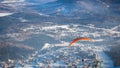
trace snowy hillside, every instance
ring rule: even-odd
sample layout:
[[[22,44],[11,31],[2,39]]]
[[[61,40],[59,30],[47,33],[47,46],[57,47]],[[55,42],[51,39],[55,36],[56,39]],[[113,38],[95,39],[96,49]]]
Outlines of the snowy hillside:
[[[10,1],[6,0],[0,2],[0,67],[5,66],[9,67],[11,65],[15,67],[16,68],[38,68],[42,67],[55,68],[69,68],[73,67],[74,68],[91,67],[91,68],[96,66],[98,67],[109,68],[113,68],[116,66],[120,66],[120,45],[120,12],[120,5],[119,0],[111,1],[113,0],[105,0],[107,1],[99,0],[12,0]],[[92,42],[85,41],[81,41],[77,42],[72,46],[70,47],[69,45],[72,40],[76,38],[80,38],[87,37],[92,39]]]
[[[113,37],[118,37],[120,33],[117,29],[120,27],[118,26],[117,25],[116,30],[110,29],[100,28],[95,27],[95,26],[90,24],[86,25],[74,24],[65,25],[55,24],[51,22],[46,22],[46,24],[42,25],[36,24],[38,25],[32,25],[34,24],[21,28],[21,29],[24,33],[19,32],[21,33],[7,34],[6,36],[13,38],[13,40],[19,41],[22,42],[22,41],[26,44],[27,44],[31,42],[31,41],[37,43],[35,44],[30,43],[36,47],[35,46],[37,45],[38,51],[37,52],[34,56],[31,56],[27,59],[26,59],[25,63],[23,63],[26,68],[26,65],[31,66],[36,66],[41,67],[49,65],[49,66],[53,67],[57,67],[61,66],[66,67],[64,66],[69,66],[70,60],[71,62],[76,64],[75,66],[81,67],[84,65],[80,62],[83,57],[86,61],[86,65],[90,64],[89,63],[93,64],[93,62],[96,56],[94,55],[96,54],[98,59],[103,62],[102,66],[105,68],[113,67],[113,63],[109,56],[108,56],[102,51],[110,50],[108,47],[106,42],[110,42],[110,38],[112,40]],[[74,38],[76,38],[77,37],[89,37],[93,39],[93,42],[80,42],[76,43],[73,47],[70,47],[68,46],[70,41]],[[25,39],[21,39],[21,36],[25,37],[23,38]],[[67,60],[68,56],[70,58],[71,55],[71,59],[68,59]],[[66,59],[66,61],[64,60],[59,61],[61,60],[60,59]],[[39,48],[38,49],[41,45],[44,47]],[[108,31],[112,32],[111,35]],[[30,41],[25,41],[25,40],[29,40]],[[36,38],[38,39],[33,39]],[[46,34],[46,38],[45,36]],[[109,41],[108,39],[109,37]],[[47,42],[46,40],[47,38]],[[30,35],[27,35],[28,34]],[[40,36],[41,35],[43,36]],[[52,39],[49,39],[50,38]],[[55,40],[52,40],[53,39]],[[62,55],[62,58],[61,57]],[[80,59],[77,59],[78,58]],[[28,61],[30,62],[27,62]]]

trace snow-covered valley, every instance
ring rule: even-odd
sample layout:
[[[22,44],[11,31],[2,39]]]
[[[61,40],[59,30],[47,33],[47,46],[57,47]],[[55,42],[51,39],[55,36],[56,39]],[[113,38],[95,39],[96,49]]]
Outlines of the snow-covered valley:
[[[96,66],[96,62],[98,68],[115,68],[115,66],[120,66],[120,47],[119,49],[120,41],[120,12],[119,14],[120,8],[119,1],[114,1],[116,2],[109,0],[104,1],[102,0],[51,0],[34,0],[28,1],[30,0],[17,0],[9,1],[5,0],[7,1],[2,1],[0,4],[0,68],[4,66],[18,68],[84,68],[92,68]],[[76,38],[80,38],[87,37],[92,39],[92,42],[85,41],[81,41],[77,42],[72,46],[69,46],[70,42],[74,39]]]

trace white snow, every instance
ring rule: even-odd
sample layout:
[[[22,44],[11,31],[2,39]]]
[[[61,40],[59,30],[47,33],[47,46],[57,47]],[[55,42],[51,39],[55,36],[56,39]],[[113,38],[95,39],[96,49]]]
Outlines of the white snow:
[[[53,2],[57,0],[40,0],[37,2],[44,4],[49,2]]]
[[[32,34],[37,34],[35,35],[44,34],[47,36],[54,38],[55,40],[59,40],[61,42],[59,43],[51,43],[45,42],[43,47],[39,50],[42,51],[42,50],[44,51],[43,54],[39,54],[38,52],[37,56],[36,54],[37,58],[36,57],[32,57],[32,59],[37,59],[36,61],[39,62],[38,65],[39,66],[44,66],[40,64],[42,63],[45,64],[42,60],[38,58],[40,58],[44,57],[43,61],[44,60],[48,58],[48,59],[53,60],[55,59],[52,58],[59,58],[60,60],[60,54],[57,53],[63,53],[63,57],[70,55],[73,53],[76,54],[80,52],[78,51],[89,52],[93,52],[93,53],[89,53],[89,55],[93,55],[94,53],[97,54],[97,57],[98,59],[103,61],[102,67],[103,66],[105,68],[109,68],[109,67],[113,68],[113,63],[111,59],[102,51],[107,49],[105,47],[104,45],[106,44],[104,44],[96,45],[92,43],[96,42],[94,43],[100,42],[98,43],[105,41],[109,41],[109,40],[105,38],[101,38],[103,35],[103,37],[108,36],[109,38],[113,37],[114,33],[117,33],[119,36],[119,31],[117,31],[119,28],[119,26],[114,27],[110,29],[100,28],[98,28],[91,24],[87,25],[76,25],[72,24],[68,25],[62,25],[54,24],[53,26],[53,23],[49,22],[44,25],[28,25],[28,26],[21,29],[22,30],[27,34],[31,35]],[[70,39],[71,40],[75,38],[77,37],[93,37],[93,42],[84,43],[83,41],[75,43],[75,47],[71,48],[67,46],[69,46]],[[24,34],[16,33],[12,33],[14,34],[6,34],[6,36],[14,38],[16,41],[16,38],[19,39],[19,36],[23,36],[26,34],[22,33]],[[53,61],[51,61],[51,64],[48,64],[52,67],[63,66],[61,65],[65,66],[64,64],[60,64],[64,61],[62,61],[54,60],[57,61],[59,63],[53,63]],[[68,60],[75,61],[75,59],[68,58],[70,59]],[[76,56],[72,55],[73,57],[71,58],[76,58]],[[81,67],[84,65],[79,65],[77,66]],[[111,34],[113,35],[110,35],[110,33],[111,31],[112,32]],[[79,50],[76,49],[79,47]],[[92,61],[94,60],[92,59],[91,59]],[[29,66],[28,64],[27,67]],[[40,61],[38,61],[39,59]],[[68,62],[67,60],[66,62]]]
[[[101,42],[105,40],[103,39],[94,39],[91,41],[96,42]]]
[[[0,17],[8,16],[14,14],[12,13],[0,13]]]
[[[49,15],[42,13],[37,13],[41,16],[44,16],[49,17]]]
[[[46,49],[50,47],[50,44],[49,43],[45,43],[45,44],[41,50]]]
[[[24,2],[26,0],[5,0],[0,3],[15,3],[20,2]]]
[[[22,22],[28,22],[28,20],[21,17],[18,19]]]

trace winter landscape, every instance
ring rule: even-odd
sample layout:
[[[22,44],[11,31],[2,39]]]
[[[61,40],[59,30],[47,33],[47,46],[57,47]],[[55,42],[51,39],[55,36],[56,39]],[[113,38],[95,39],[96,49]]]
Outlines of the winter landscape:
[[[0,68],[120,68],[120,1],[118,0],[0,0]],[[83,38],[85,37],[90,38],[93,40],[91,41],[79,41],[73,44],[73,46],[70,46],[70,42],[74,40],[72,39],[79,38]]]

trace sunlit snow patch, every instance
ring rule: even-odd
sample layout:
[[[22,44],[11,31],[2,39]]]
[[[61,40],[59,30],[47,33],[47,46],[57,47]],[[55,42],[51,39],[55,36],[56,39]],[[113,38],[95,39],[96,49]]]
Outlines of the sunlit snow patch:
[[[50,44],[49,43],[45,43],[45,44],[41,50],[46,49],[50,47]]]
[[[13,3],[20,2],[24,2],[26,0],[6,0],[1,2],[2,3]]]
[[[21,17],[18,19],[22,22],[27,22],[29,21]]]
[[[41,16],[44,16],[49,17],[49,15],[41,13],[37,13]]]
[[[0,17],[8,16],[14,14],[12,13],[0,13]]]

